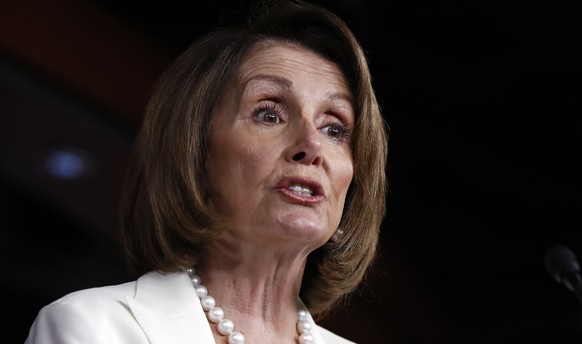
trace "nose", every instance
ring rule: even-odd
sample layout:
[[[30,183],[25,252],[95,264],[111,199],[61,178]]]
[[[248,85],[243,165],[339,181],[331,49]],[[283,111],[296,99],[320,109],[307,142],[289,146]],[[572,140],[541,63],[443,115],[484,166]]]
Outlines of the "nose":
[[[321,165],[323,161],[323,152],[320,134],[314,124],[304,119],[294,132],[294,137],[287,153],[287,159],[292,162],[296,162],[308,165]]]

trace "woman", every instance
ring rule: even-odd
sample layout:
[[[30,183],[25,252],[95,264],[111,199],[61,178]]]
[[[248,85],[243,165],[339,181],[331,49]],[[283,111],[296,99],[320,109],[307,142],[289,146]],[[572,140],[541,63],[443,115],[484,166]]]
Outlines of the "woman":
[[[219,28],[198,39],[162,76],[148,106],[129,172],[121,211],[122,233],[130,267],[139,278],[134,282],[74,292],[43,308],[34,323],[26,343],[339,343],[352,343],[312,322],[326,315],[360,284],[375,255],[384,208],[386,183],[384,171],[387,147],[387,132],[375,97],[364,53],[345,23],[329,11],[311,4],[280,2],[251,15],[241,28]]]

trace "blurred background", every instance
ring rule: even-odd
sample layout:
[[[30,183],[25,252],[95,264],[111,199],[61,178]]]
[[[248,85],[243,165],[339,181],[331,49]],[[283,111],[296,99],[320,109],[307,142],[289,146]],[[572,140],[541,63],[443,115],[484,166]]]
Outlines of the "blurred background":
[[[330,0],[314,2],[327,6],[347,21],[367,51],[379,100],[390,129],[388,214],[383,227],[379,258],[363,288],[352,297],[348,307],[327,318],[323,325],[359,343],[420,344],[428,343],[564,343],[582,340],[582,310],[573,292],[550,277],[543,264],[548,246],[561,243],[582,257],[581,209],[582,89],[582,4],[572,0],[522,2],[496,0],[480,1],[385,1]],[[10,343],[23,343],[37,311],[44,305],[73,290],[129,281],[117,236],[117,200],[132,143],[156,78],[194,39],[214,25],[245,12],[250,1],[223,0],[207,2],[169,0],[145,2],[122,0],[0,0],[0,252],[3,262],[0,277],[4,314],[11,318],[5,326]]]

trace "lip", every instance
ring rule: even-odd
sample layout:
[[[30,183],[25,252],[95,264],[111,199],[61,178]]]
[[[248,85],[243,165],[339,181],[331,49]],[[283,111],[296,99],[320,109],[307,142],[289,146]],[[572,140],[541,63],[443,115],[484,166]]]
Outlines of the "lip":
[[[323,188],[320,183],[310,179],[301,177],[286,177],[279,182],[276,187],[285,197],[296,203],[305,204],[315,204],[320,202],[325,199],[325,193]],[[293,192],[288,189],[289,186],[296,184],[308,187],[313,190],[313,194],[309,196],[304,196],[297,194]]]

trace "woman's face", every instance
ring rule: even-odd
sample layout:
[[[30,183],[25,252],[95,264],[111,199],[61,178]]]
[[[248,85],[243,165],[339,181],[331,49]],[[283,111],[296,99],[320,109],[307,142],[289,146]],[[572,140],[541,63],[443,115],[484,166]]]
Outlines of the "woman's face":
[[[210,136],[208,164],[209,197],[214,210],[227,221],[229,231],[236,239],[251,240],[257,243],[271,243],[275,240],[309,243],[314,248],[321,246],[329,239],[339,224],[347,191],[353,176],[353,165],[350,147],[350,135],[355,122],[352,96],[344,76],[336,65],[308,50],[284,44],[274,44],[254,50],[242,65],[238,83],[234,85],[213,117]]]

